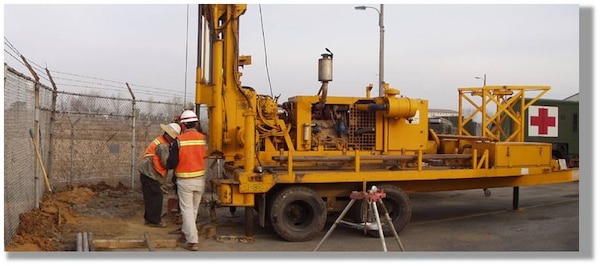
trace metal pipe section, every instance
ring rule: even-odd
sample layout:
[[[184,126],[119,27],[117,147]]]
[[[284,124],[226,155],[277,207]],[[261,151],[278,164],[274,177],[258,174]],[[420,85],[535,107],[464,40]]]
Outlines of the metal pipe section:
[[[245,128],[244,133],[244,172],[248,173],[252,173],[254,171],[255,159],[255,129],[254,131],[255,115],[254,108],[255,104],[255,100],[251,100],[252,105],[244,114],[245,123],[244,128]]]
[[[84,232],[79,232],[77,233],[77,237],[76,250],[79,252],[87,252],[91,250],[89,246],[92,246],[91,241],[92,233]]]
[[[88,252],[89,250],[89,245],[88,234],[89,233],[85,232],[84,231],[82,240],[83,244],[83,250],[84,252]]]
[[[375,218],[378,226],[378,231],[384,252],[387,252],[387,249],[385,240],[380,219],[379,214],[376,203],[377,202],[373,201],[369,204],[373,205],[371,207],[374,213]]]
[[[370,112],[373,111],[383,111],[387,110],[387,105],[385,104],[370,103],[366,104],[355,104],[355,108],[360,111]]]
[[[79,252],[81,252],[83,247],[82,246],[82,233],[80,232],[78,232],[77,235],[76,250]]]
[[[203,5],[199,3],[198,8],[198,23],[197,27],[198,32],[197,39],[197,55],[196,78],[196,84],[195,103],[197,104],[201,102],[200,96],[201,94],[201,82],[204,82],[203,77],[202,61],[203,33],[203,11],[202,13]]]
[[[223,26],[222,37],[224,39],[223,48],[223,53],[222,57],[214,57],[217,58],[222,58],[225,60],[216,60],[224,63],[221,67],[222,71],[220,74],[224,77],[227,86],[224,90],[232,90],[237,84],[237,78],[236,76],[239,62],[238,53],[238,42],[237,38],[239,17],[237,15],[237,5],[226,5],[225,15],[228,21],[223,21],[223,23],[229,23],[231,26]]]
[[[228,125],[224,125],[223,114],[223,103],[222,99],[223,87],[223,82],[221,74],[223,66],[223,62],[220,60],[213,60],[212,73],[213,74],[212,79],[214,85],[212,93],[212,103],[213,103],[210,122],[210,130],[209,134],[210,138],[210,150],[213,152],[221,152],[223,149],[222,145],[223,141],[223,127]],[[213,58],[222,58],[223,54],[223,40],[216,40],[213,45]]]
[[[254,235],[254,208],[252,207],[245,207],[245,236],[249,237],[253,237]]]
[[[203,19],[202,20],[203,11],[202,13],[203,5],[204,4],[199,4],[198,7],[198,16],[199,16],[198,20],[198,24],[197,47],[197,69],[201,69],[202,55],[202,45],[203,27],[202,23]],[[197,76],[197,81],[200,81],[200,77]]]

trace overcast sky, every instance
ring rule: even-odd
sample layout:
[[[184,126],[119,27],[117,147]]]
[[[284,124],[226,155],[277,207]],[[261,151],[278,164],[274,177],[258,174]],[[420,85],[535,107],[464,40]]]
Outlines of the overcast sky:
[[[385,81],[407,97],[429,99],[430,108],[456,109],[458,104],[457,87],[482,86],[484,81],[473,77],[486,75],[488,85],[547,85],[553,88],[544,98],[562,99],[579,92],[579,6],[574,4],[552,5],[466,5],[462,4],[442,5],[408,5],[386,4],[384,8],[385,42]],[[11,44],[28,59],[51,70],[153,87],[138,87],[143,91],[154,91],[151,95],[156,101],[186,93],[193,98],[195,77],[197,28],[197,5],[21,5],[9,4],[4,6],[4,36]],[[374,9],[354,10],[354,4],[261,5],[263,22],[258,4],[250,4],[241,19],[240,34],[240,54],[252,56],[252,65],[243,68],[242,84],[252,87],[262,94],[271,94],[270,77],[273,94],[282,96],[280,102],[294,95],[316,95],[321,85],[317,78],[318,59],[327,46],[333,53],[333,80],[329,85],[329,95],[364,96],[365,87],[370,83],[376,85],[372,93],[377,95],[379,42],[378,12]],[[5,51],[5,62],[23,72],[29,73]],[[262,28],[264,32],[269,77],[266,70]],[[63,80],[59,89],[67,90],[69,82]],[[188,44],[186,68],[186,37]],[[378,9],[378,4],[367,4]]]

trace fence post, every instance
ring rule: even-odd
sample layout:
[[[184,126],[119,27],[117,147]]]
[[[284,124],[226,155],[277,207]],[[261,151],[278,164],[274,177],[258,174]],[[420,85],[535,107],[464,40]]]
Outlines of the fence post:
[[[23,55],[21,55],[21,59],[22,59],[26,66],[33,76],[35,80],[34,89],[34,98],[35,103],[33,132],[35,132],[34,138],[36,143],[40,143],[39,138],[39,123],[40,101],[40,88],[39,77]],[[36,155],[34,154],[33,158],[34,166],[34,196],[35,208],[39,209],[38,185],[39,181],[38,171],[38,164],[36,160]]]
[[[53,91],[52,93],[51,112],[49,128],[49,143],[47,163],[47,172],[48,176],[52,176],[52,161],[54,148],[53,144],[54,136],[54,125],[55,123],[57,94],[58,94],[56,85],[48,69],[45,68],[47,74],[52,85]]]
[[[135,128],[136,130],[135,121],[135,116],[136,118],[135,110],[135,106],[136,102],[135,97],[128,83],[126,81],[126,85],[129,91],[132,98],[132,134],[131,155],[131,188],[132,192],[134,190],[135,170],[135,159],[136,155],[135,151],[136,141],[136,135]]]

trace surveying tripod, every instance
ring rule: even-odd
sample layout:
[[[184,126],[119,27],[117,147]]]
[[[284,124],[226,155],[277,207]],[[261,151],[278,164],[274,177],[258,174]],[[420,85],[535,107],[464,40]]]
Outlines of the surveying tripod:
[[[404,251],[404,248],[397,233],[387,210],[382,200],[386,195],[383,190],[377,189],[377,186],[372,186],[371,190],[364,192],[353,191],[350,195],[351,200],[317,246],[313,251],[317,251],[321,245],[330,235],[340,222],[345,224],[364,229],[374,229],[373,225],[367,222],[361,223],[353,223],[341,220],[350,209],[356,200],[361,200],[365,199],[368,200],[368,211],[371,211],[376,220],[377,224],[376,225],[383,248],[384,252],[387,252],[387,249],[377,206],[377,202],[383,207],[386,219],[392,230],[395,238],[401,250]]]

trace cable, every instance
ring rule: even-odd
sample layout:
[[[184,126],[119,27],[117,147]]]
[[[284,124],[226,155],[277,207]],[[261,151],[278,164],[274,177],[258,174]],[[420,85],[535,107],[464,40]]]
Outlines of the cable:
[[[26,66],[24,62],[23,63],[22,59],[14,55],[9,51],[5,49],[4,48],[5,53],[12,57],[18,62],[24,66]]]
[[[58,73],[59,75],[53,75],[54,79],[59,80],[103,86],[103,87],[81,85],[82,84],[56,84],[58,85],[83,88],[97,89],[122,92],[124,81],[118,81],[94,77],[71,73],[54,70],[47,70],[54,74]],[[173,90],[137,84],[129,83],[131,85],[138,88],[136,88],[136,92],[147,95],[166,96],[176,95],[180,96],[181,92],[178,90]],[[24,66],[27,66],[21,57],[24,57],[8,39],[7,37],[4,37],[5,46],[10,50],[4,49],[5,53]],[[38,76],[46,81],[50,81],[45,70],[48,67],[44,67],[37,63],[29,59],[26,60],[31,63],[31,67],[39,72]],[[97,82],[68,78],[61,76],[60,74],[98,81],[103,81],[101,82]],[[187,89],[183,93],[184,100],[188,97],[194,97],[192,96],[188,96]],[[141,88],[153,89],[157,91],[149,90],[141,90]],[[119,90],[104,88],[102,87],[118,88]],[[187,54],[186,56],[186,66],[187,64]],[[119,84],[117,86],[113,84]]]
[[[44,76],[46,73],[43,67],[38,64],[30,59],[25,60],[29,63],[31,63],[31,67],[41,73],[35,73],[39,76],[48,81],[50,79]],[[5,37],[4,36],[5,43],[12,51],[18,55],[18,57],[24,57],[9,40]],[[18,58],[17,57],[13,55],[5,49],[5,53],[6,51],[11,57],[15,58],[20,63],[26,66],[26,65],[22,58],[17,59]]]
[[[5,43],[6,44],[7,44],[10,49],[14,51],[17,55],[21,56],[22,55],[12,44],[6,37],[4,37]]]
[[[62,74],[74,76],[86,78],[92,79],[99,80],[116,83],[123,84],[126,82],[118,81],[117,81],[105,79],[93,77],[77,74],[70,73],[58,71],[56,70],[51,70],[51,72],[54,72]]]
[[[83,83],[87,84],[98,85],[106,87],[121,89],[125,88],[122,83],[118,85],[113,85],[111,84],[88,81],[76,79],[72,79],[59,76],[58,76],[53,79],[57,80],[72,81],[72,82]],[[170,90],[163,88],[155,88],[159,90],[159,91],[142,90],[136,88],[136,91],[148,92],[153,93],[167,92],[181,94],[181,92],[176,90]],[[146,86],[138,85],[134,84],[130,84],[136,87],[148,87]],[[76,84],[72,84],[70,85],[76,86],[80,84],[74,85]]]
[[[17,57],[5,49],[4,51],[18,62],[24,66],[27,67],[27,63],[26,65],[22,58],[18,57]],[[37,75],[38,73],[38,77],[43,79],[49,82],[50,80],[44,75],[46,75],[44,71],[31,65],[30,65],[32,68],[37,70],[42,73],[41,74],[36,72]],[[33,62],[29,60],[26,61],[34,63]]]
[[[121,81],[117,81],[106,79],[88,76],[83,75],[64,72],[59,71],[55,70],[51,70],[51,72],[59,73],[61,74],[74,76],[84,78],[103,81],[120,84],[121,85],[125,84],[127,82]],[[137,84],[131,83],[129,83],[130,85],[140,87],[146,88],[155,89],[162,91],[166,90],[168,89],[157,87],[155,87]],[[114,87],[113,85],[103,84],[102,85]],[[172,92],[176,92],[177,91],[168,90]],[[61,78],[57,77],[57,79],[61,79]],[[67,78],[62,78],[62,79],[66,79]],[[81,81],[79,82],[83,82],[85,81]],[[100,83],[95,83],[98,84]]]
[[[106,91],[112,91],[116,92],[123,93],[125,92],[124,87],[120,87],[112,86],[117,89],[112,89],[104,87],[92,86],[76,84],[57,83],[56,85],[59,86],[64,86],[68,87],[79,88],[96,89]],[[141,90],[134,89],[136,93],[145,95],[156,96],[161,96],[172,95],[170,94],[162,92],[157,92]],[[173,95],[178,96],[177,94],[172,94]]]
[[[265,66],[267,74],[268,81],[271,94],[272,99],[273,97],[273,93],[270,76],[268,65],[267,51],[266,44],[264,29],[263,17],[262,12],[262,8],[260,4],[259,5],[259,10],[261,23],[261,27],[263,42],[264,54],[265,62]]]

